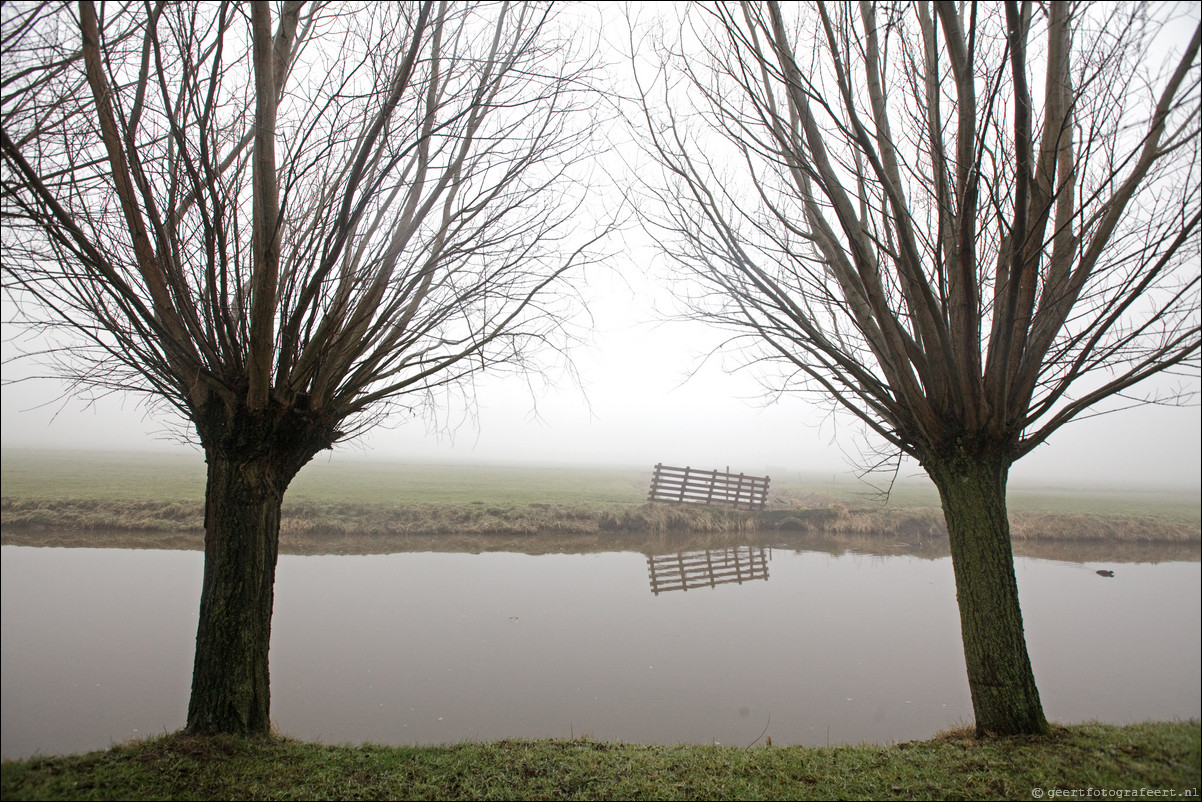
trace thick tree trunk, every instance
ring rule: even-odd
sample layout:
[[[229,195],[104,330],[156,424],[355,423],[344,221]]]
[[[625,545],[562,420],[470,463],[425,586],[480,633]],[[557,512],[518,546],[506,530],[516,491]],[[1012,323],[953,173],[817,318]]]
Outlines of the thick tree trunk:
[[[268,657],[282,500],[289,482],[318,449],[331,445],[329,436],[292,410],[271,410],[255,416],[243,409],[223,425],[206,427],[220,436],[204,438],[208,466],[205,519],[205,561],[191,695],[185,730],[192,734],[267,734],[270,729],[270,702]]]
[[[959,454],[950,459],[928,462],[926,466],[940,493],[948,529],[960,613],[964,653],[978,735],[1044,734],[1050,731],[1042,709],[1027,649],[1016,581],[1006,505],[1007,462],[1003,459]]]
[[[270,730],[268,652],[283,489],[270,464],[243,464],[223,455],[209,455],[206,497],[205,563],[191,694],[186,729],[193,734],[234,733],[265,733]]]

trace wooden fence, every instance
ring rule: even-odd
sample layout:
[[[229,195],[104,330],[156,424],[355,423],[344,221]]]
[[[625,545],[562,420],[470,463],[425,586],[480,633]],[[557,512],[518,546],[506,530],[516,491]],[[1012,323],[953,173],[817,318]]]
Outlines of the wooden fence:
[[[713,587],[719,584],[738,583],[754,580],[767,580],[770,551],[763,547],[742,546],[726,549],[698,551],[661,555],[647,555],[651,589],[655,595],[667,591],[696,589],[702,587]]]
[[[649,501],[674,502],[686,502],[708,504],[724,504],[746,509],[758,509],[765,506],[768,496],[769,478],[730,473],[728,467],[726,472],[666,466],[661,463],[655,465],[649,495]]]

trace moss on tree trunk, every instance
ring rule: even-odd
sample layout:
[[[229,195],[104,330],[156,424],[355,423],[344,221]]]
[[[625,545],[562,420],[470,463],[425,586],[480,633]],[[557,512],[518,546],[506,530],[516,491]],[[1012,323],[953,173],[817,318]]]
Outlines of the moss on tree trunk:
[[[1027,649],[1015,573],[1006,504],[1007,462],[1002,459],[961,454],[926,466],[939,491],[947,523],[961,622],[963,646],[977,730],[980,735],[1044,734],[1048,732]]]

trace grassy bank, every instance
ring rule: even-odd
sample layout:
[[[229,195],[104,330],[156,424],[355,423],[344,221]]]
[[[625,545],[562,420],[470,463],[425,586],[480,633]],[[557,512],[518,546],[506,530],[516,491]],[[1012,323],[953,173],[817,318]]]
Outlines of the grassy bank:
[[[304,469],[288,491],[283,512],[282,547],[299,553],[380,550],[379,543],[429,537],[507,540],[559,538],[587,542],[590,538],[613,543],[628,535],[735,534],[770,544],[793,538],[874,539],[889,543],[924,544],[947,539],[942,513],[930,486],[902,483],[886,501],[864,484],[827,477],[779,476],[773,479],[769,509],[756,513],[699,505],[647,504],[648,470],[426,465],[319,460]],[[31,533],[50,533],[58,546],[117,545],[103,533],[120,533],[136,545],[198,549],[203,528],[203,462],[199,457],[5,451],[2,466],[3,496],[0,507],[5,543],[33,544]],[[1202,539],[1202,516],[1196,492],[1055,491],[1019,489],[1011,493],[1011,523],[1016,542],[1166,543],[1197,549]]]
[[[840,502],[823,507],[775,506],[759,513],[703,505],[623,502],[532,503],[398,503],[286,500],[281,525],[281,547],[285,553],[380,553],[390,551],[480,551],[513,550],[531,553],[628,549],[647,552],[732,545],[730,537],[743,544],[822,549],[828,546],[863,548],[901,546],[938,551],[946,544],[946,526],[939,508],[850,507]],[[4,496],[0,503],[4,545],[200,549],[203,545],[203,508],[198,501],[177,501],[40,498],[27,499]],[[1019,511],[1010,514],[1016,548],[1044,546],[1170,546],[1196,560],[1202,548],[1198,525],[1151,516]],[[673,549],[645,544],[649,540]]]
[[[949,556],[949,546],[938,509],[877,513],[880,529],[861,530],[862,515],[852,512],[813,516],[822,526],[775,526],[771,512],[760,517],[725,510],[655,504],[614,512],[576,507],[497,510],[449,505],[395,509],[351,505],[350,510],[315,510],[307,505],[286,508],[279,549],[285,554],[384,554],[410,552],[507,552],[539,554],[628,551],[661,554],[750,546],[844,554],[912,555],[933,560]],[[4,498],[0,541],[6,546],[96,548],[204,549],[199,504],[193,514],[173,518],[152,502],[109,508],[98,502],[27,503]],[[1076,562],[1122,563],[1202,560],[1202,547],[1195,529],[1140,518],[1123,527],[1123,519],[1091,519],[1087,539],[1064,538],[1054,515],[1039,518],[1052,537],[1018,538],[1013,545],[1017,556]],[[786,521],[797,513],[788,510]]]
[[[1197,797],[1202,756],[1202,729],[1197,721],[1116,727],[1099,725],[1056,727],[1051,737],[978,740],[965,733],[948,733],[933,740],[892,745],[825,748],[777,747],[650,746],[582,740],[508,741],[429,747],[327,746],[280,739],[193,738],[171,735],[79,756],[38,758],[3,764],[2,795],[5,800],[128,799],[449,799],[1038,799],[1060,790],[1135,791],[1147,789]]]

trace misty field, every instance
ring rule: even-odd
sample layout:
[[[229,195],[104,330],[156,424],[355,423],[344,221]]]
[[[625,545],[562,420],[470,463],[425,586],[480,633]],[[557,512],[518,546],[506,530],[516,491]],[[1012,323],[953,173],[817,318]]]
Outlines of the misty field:
[[[946,530],[935,489],[918,481],[898,482],[888,498],[851,476],[809,476],[782,470],[773,471],[769,508],[758,513],[692,504],[647,503],[650,469],[392,463],[326,457],[309,464],[292,483],[283,506],[282,549],[309,553],[428,549],[509,549],[529,551],[639,547],[648,535],[673,538],[683,546],[730,537],[774,540],[807,538],[820,548],[822,539],[913,544],[946,542]],[[199,455],[5,450],[1,462],[3,536],[5,544],[138,546],[168,548],[201,548],[203,527],[204,461]],[[1009,496],[1015,545],[1066,542],[1173,544],[1198,552],[1202,518],[1197,491],[1033,488],[1015,487]]]

